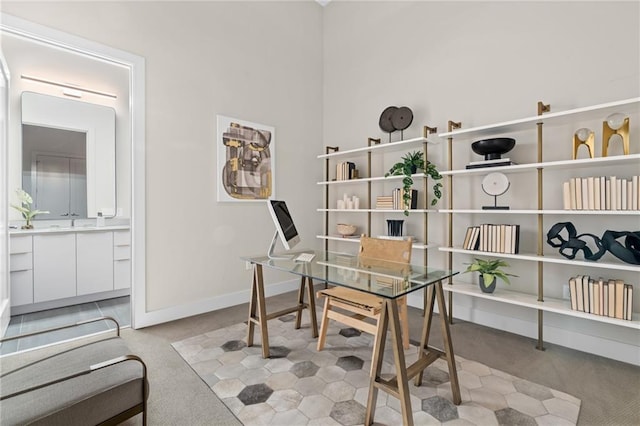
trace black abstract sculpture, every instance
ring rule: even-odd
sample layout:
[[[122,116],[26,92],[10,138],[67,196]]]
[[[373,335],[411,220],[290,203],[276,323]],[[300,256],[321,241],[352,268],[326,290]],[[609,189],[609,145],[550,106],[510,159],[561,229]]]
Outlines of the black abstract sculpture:
[[[640,231],[616,231],[608,230],[604,232],[602,239],[592,234],[586,233],[578,235],[575,226],[570,222],[561,222],[552,226],[547,235],[547,243],[554,248],[558,248],[561,255],[569,259],[574,259],[578,251],[582,251],[583,255],[586,260],[597,261],[608,251],[613,255],[624,262],[629,264],[640,265]],[[624,245],[617,240],[624,236]],[[566,230],[566,238],[562,234]],[[591,242],[596,247],[590,246]]]

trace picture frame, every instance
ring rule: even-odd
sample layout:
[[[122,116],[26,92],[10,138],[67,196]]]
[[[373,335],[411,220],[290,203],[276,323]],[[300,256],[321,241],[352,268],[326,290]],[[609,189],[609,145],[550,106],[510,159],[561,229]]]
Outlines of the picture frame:
[[[275,197],[275,181],[274,177],[275,161],[275,127],[217,114],[217,202],[231,202],[262,201]]]

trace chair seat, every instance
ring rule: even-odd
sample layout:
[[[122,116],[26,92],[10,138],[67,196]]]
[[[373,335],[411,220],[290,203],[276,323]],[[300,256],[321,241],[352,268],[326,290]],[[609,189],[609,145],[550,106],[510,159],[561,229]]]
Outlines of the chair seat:
[[[318,297],[324,296],[339,300],[341,302],[366,310],[371,311],[372,314],[376,314],[382,309],[382,300],[381,298],[371,294],[343,287],[335,287],[327,289],[321,290],[316,293]]]

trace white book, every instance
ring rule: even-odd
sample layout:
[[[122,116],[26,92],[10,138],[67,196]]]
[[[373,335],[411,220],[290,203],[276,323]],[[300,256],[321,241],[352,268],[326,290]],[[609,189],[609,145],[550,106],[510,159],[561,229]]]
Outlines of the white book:
[[[576,210],[581,210],[583,209],[582,204],[582,179],[580,178],[575,178],[575,182],[576,202]]]
[[[604,298],[605,290],[604,285],[604,281],[602,277],[600,277],[599,280],[599,284],[598,288],[599,294],[599,307],[598,309],[599,315],[605,315],[604,306],[605,302]]]
[[[581,186],[582,192],[582,210],[588,210],[589,208],[589,198],[588,179],[586,178],[582,178]]]
[[[610,179],[611,188],[610,189],[611,199],[610,210],[617,210],[616,205],[617,207],[617,177],[615,176],[611,176]]]
[[[639,210],[640,208],[638,202],[638,190],[639,192],[638,184],[639,176],[633,176],[632,179],[632,210]]]
[[[564,182],[563,185],[563,209],[567,210],[571,209],[571,200],[570,183],[568,182]]]
[[[623,193],[624,195],[624,199],[626,200],[626,191],[622,192],[622,184],[625,179],[619,179],[617,180],[616,193],[616,210],[622,210],[622,209]],[[625,202],[625,208],[626,206],[626,201]]]
[[[570,196],[570,209],[575,211],[576,207],[576,178],[570,178],[569,182]]]
[[[497,252],[498,250],[498,232],[499,226],[495,225],[491,225],[492,230],[491,235],[491,251],[493,252]]]
[[[587,209],[592,210],[596,209],[595,208],[595,194],[594,181],[594,177],[588,177],[586,178],[587,182],[587,198],[588,202],[587,205]]]
[[[627,293],[627,315],[626,319],[628,320],[632,320],[633,318],[633,285],[629,284],[625,285]]]
[[[595,177],[594,180],[594,209],[597,210],[601,210],[601,205],[600,200],[601,202],[600,189],[600,177]]]
[[[605,185],[605,193],[606,197],[605,204],[605,209],[607,210],[611,210],[611,182],[610,180],[606,180]]]
[[[632,184],[632,180],[628,180],[627,183],[627,197],[626,195],[627,206],[626,210],[633,210],[632,206],[633,204],[633,195]]]
[[[506,226],[505,229],[505,253],[512,253],[511,249],[512,245],[512,240],[513,236],[512,235],[513,231],[513,227],[511,226]]]
[[[606,207],[606,179],[603,175],[600,178],[600,209],[605,211]]]

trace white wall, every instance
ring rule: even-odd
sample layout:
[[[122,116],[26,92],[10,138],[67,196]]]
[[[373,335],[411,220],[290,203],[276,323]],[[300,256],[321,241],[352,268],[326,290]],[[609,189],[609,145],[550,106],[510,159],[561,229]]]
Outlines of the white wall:
[[[422,125],[437,126],[439,132],[445,132],[448,120],[461,121],[465,128],[536,115],[537,101],[545,101],[555,111],[640,96],[640,3],[632,2],[338,2],[327,5],[324,16],[324,139],[326,144],[338,144],[343,149],[365,146],[367,137],[388,137],[377,127],[380,114],[387,105],[407,105],[414,110],[414,122],[404,137],[419,137]],[[546,313],[544,335],[547,341],[638,364],[640,360],[640,338],[636,330]],[[454,316],[537,338],[536,311],[455,295]],[[624,279],[640,290],[637,274],[597,269],[573,268],[544,265],[545,295],[562,298],[561,283],[579,272]],[[535,175],[511,174],[512,188],[500,201],[522,208],[536,208]],[[598,233],[605,229],[638,229],[637,218],[629,217],[605,222],[597,218],[545,217],[545,230],[558,221],[573,220],[581,232]],[[480,191],[479,180],[454,180],[455,206],[474,209],[493,201]],[[545,132],[546,159],[571,158],[571,135],[578,127]],[[511,288],[533,294],[537,292],[536,263],[512,261],[512,271],[520,276],[513,280]],[[509,155],[519,161],[530,162],[535,158],[535,125],[532,132],[515,135],[518,145]],[[524,240],[520,246],[535,252],[536,218],[500,218],[496,219],[522,224]],[[429,237],[435,242],[446,243],[446,215],[429,214]],[[491,222],[487,217],[455,216],[454,240],[460,242],[470,221]],[[545,174],[545,205],[550,206],[557,185],[565,176],[557,172]],[[442,169],[446,169],[446,139],[429,149],[429,159]],[[464,142],[453,146],[460,169],[469,161],[479,159]],[[429,264],[446,266],[446,256],[436,250],[429,250]],[[632,124],[632,152],[640,152],[638,123]],[[468,257],[456,255],[454,269],[464,270]],[[584,169],[585,176],[612,173],[603,169],[596,171]],[[458,281],[472,282],[472,274],[457,276]],[[421,297],[412,297],[413,304],[421,304]],[[422,219],[416,214],[407,225]],[[635,300],[635,311],[640,310],[640,300]]]
[[[246,302],[251,276],[240,260],[241,255],[266,253],[275,230],[264,203],[216,203],[216,114],[274,126],[276,130],[276,196],[287,201],[306,246],[320,245],[314,238],[321,228],[321,216],[315,211],[321,202],[321,193],[316,184],[322,172],[315,158],[321,148],[322,93],[321,38],[322,8],[314,2],[105,2],[40,3],[2,2],[3,12],[142,56],[146,59],[146,144],[147,186],[146,191],[147,311],[174,311],[163,318],[194,314],[220,306],[219,298],[246,291],[235,303]],[[267,282],[278,282],[291,277],[268,274]]]

